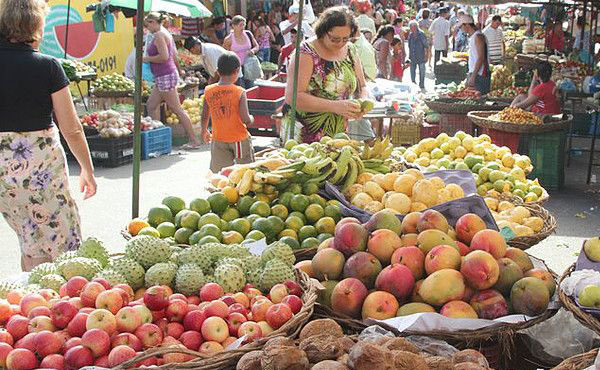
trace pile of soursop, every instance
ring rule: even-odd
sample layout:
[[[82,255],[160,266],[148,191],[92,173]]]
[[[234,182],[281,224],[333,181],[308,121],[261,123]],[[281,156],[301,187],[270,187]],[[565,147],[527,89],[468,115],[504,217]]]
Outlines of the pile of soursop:
[[[268,246],[260,256],[251,254],[246,246],[234,244],[228,245],[217,243],[210,243],[183,248],[171,245],[167,241],[149,236],[142,235],[133,238],[126,243],[124,253],[111,257],[102,242],[94,238],[89,238],[83,242],[79,250],[62,253],[54,262],[40,264],[31,271],[27,288],[8,282],[0,282],[0,298],[4,298],[9,291],[19,288],[23,288],[27,291],[36,291],[47,288],[59,291],[60,287],[73,276],[82,276],[89,280],[96,278],[104,278],[113,285],[125,283],[131,286],[134,290],[155,285],[168,285],[178,292],[187,295],[198,294],[200,288],[206,283],[215,282],[222,286],[225,292],[240,292],[248,282],[264,292],[268,292],[273,285],[295,277],[293,269],[295,258],[292,250],[287,244],[277,241]]]

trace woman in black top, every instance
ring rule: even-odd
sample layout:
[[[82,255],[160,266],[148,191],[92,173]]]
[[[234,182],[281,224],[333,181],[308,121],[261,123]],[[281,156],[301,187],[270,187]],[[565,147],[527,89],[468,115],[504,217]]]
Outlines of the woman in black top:
[[[97,190],[89,151],[82,127],[77,117],[68,86],[69,82],[60,64],[56,59],[42,54],[37,50],[42,38],[47,6],[45,0],[1,0],[0,5],[0,106],[0,199],[0,211],[9,225],[17,233],[22,252],[22,268],[27,271],[41,263],[51,261],[64,251],[78,248],[81,240],[80,223],[77,207],[69,191],[67,167],[64,152],[59,139],[58,131],[52,119],[53,110],[58,122],[60,130],[81,167],[80,187],[85,199],[94,195]]]

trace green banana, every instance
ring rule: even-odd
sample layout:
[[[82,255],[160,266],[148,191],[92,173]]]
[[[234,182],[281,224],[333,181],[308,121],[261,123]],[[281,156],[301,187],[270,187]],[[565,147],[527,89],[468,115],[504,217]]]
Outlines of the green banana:
[[[313,158],[306,162],[305,166],[303,167],[302,172],[306,173],[307,175],[316,176],[320,175],[321,169],[331,163],[333,163],[332,159],[328,157],[325,158],[319,157]]]
[[[372,173],[370,174],[376,175],[381,173],[373,169],[369,168],[365,168],[363,172]]]
[[[335,171],[337,167],[335,162],[331,162],[330,165],[327,170],[322,173],[322,174],[307,181],[307,183],[314,183],[319,184],[323,182]]]
[[[301,169],[305,166],[305,162],[307,161],[301,160],[279,168],[278,167],[277,171],[288,170],[292,170],[296,171],[303,170]]]
[[[377,171],[377,172],[382,174],[386,174],[390,172],[391,172],[391,170],[388,166],[384,165],[379,165],[381,166],[371,168],[372,170]]]
[[[364,165],[365,168],[373,168],[383,165],[384,161],[380,159],[367,159],[369,160],[364,160],[362,161]]]
[[[283,170],[280,169],[273,171],[270,173],[278,175],[286,179],[292,178],[295,176],[296,172],[297,171],[293,169],[289,169]]]
[[[350,161],[350,168],[344,180],[341,190],[344,192],[352,185],[355,183],[358,175],[358,166],[355,160],[354,159]]]
[[[365,142],[361,158],[364,159],[370,159],[371,149],[371,147],[366,143]]]
[[[356,156],[353,157],[356,163],[357,163],[358,169],[358,174],[359,174],[364,171],[365,167],[364,163],[363,162],[360,158],[360,157],[356,155]]]
[[[335,174],[329,181],[334,184],[340,183],[343,179],[347,172],[349,163],[352,159],[352,150],[348,147],[342,148],[342,150],[336,163],[337,165],[337,169]]]

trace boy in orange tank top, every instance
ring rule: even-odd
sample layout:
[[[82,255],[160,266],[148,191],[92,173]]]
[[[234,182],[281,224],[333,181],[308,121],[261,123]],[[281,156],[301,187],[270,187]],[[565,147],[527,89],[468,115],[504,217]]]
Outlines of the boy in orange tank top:
[[[254,153],[252,145],[252,139],[245,125],[252,123],[254,119],[249,113],[245,89],[235,85],[241,66],[239,59],[235,53],[227,52],[219,57],[217,67],[220,77],[219,82],[206,87],[204,95],[204,103],[202,117],[202,129],[201,134],[205,143],[211,142],[211,158],[210,169],[215,173],[219,172],[222,168],[230,166],[235,163],[239,164],[250,163],[254,161]],[[212,121],[212,134],[208,129],[209,117]]]

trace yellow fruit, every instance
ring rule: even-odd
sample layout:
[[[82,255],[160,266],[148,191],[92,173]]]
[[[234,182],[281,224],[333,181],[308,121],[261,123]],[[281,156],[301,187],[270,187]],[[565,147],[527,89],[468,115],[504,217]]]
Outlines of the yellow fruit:
[[[466,156],[467,152],[467,150],[462,146],[458,146],[454,151],[455,156],[458,158],[463,158]]]
[[[353,199],[356,194],[363,192],[363,185],[359,184],[353,184],[347,189],[344,195],[345,195],[347,199]]]
[[[445,187],[450,193],[451,199],[453,200],[462,198],[465,196],[464,191],[460,185],[456,184],[449,184]]]
[[[377,174],[376,176],[375,174],[371,180],[371,181],[376,183],[381,187],[383,188],[384,178],[384,174]]]
[[[368,181],[364,186],[364,191],[371,196],[374,200],[381,201],[385,193],[385,192],[381,186],[377,183],[373,181]]]
[[[424,167],[428,167],[430,164],[430,160],[427,158],[421,158],[423,157],[419,158],[414,162],[418,165]]]
[[[364,185],[366,182],[371,180],[372,179],[374,175],[368,172],[362,172],[357,178],[356,183],[359,184]]]
[[[502,211],[511,210],[516,207],[514,205],[514,204],[508,201],[502,201],[500,202],[499,202],[497,207],[497,211],[502,212]]]
[[[373,199],[369,194],[365,193],[358,193],[353,197],[351,201],[352,205],[353,205],[362,209],[364,209],[368,203],[369,203],[374,200]]]
[[[225,196],[229,202],[231,204],[235,203],[238,201],[239,195],[234,187],[230,186],[225,186],[222,191]]]
[[[517,206],[511,210],[511,214],[513,215],[517,215],[521,220],[521,222],[517,222],[521,224],[523,219],[531,217],[531,215],[530,211],[526,208],[522,206]]]
[[[411,199],[406,195],[402,193],[394,193],[386,199],[384,204],[386,208],[390,208],[397,212],[401,214],[408,214],[411,209]]]
[[[438,197],[436,189],[432,183],[432,182],[426,179],[422,179],[417,181],[413,187],[412,192],[414,201],[422,203],[428,207],[432,207],[438,203]]]
[[[452,200],[452,198],[449,190],[445,188],[443,188],[438,190],[438,203],[440,204],[448,202]]]
[[[534,216],[533,217],[525,218],[523,221],[523,225],[531,228],[536,233],[541,231],[543,227],[544,223],[542,219],[540,217]]]
[[[514,166],[515,160],[511,154],[509,153],[507,153],[502,156],[502,164],[507,167],[511,168]]]
[[[529,227],[522,225],[516,225],[515,227],[514,225],[514,230],[517,236],[529,236],[534,234],[533,230]]]
[[[147,222],[144,220],[137,218],[132,220],[131,220],[128,225],[128,231],[132,236],[136,236],[139,232],[141,230],[145,228],[146,227],[150,227],[151,225]]]
[[[411,205],[410,213],[411,212],[419,212],[424,210],[428,207],[424,204],[420,202],[413,202]]]
[[[474,154],[478,155],[482,155],[484,154],[485,146],[482,144],[478,144],[474,146],[472,150]]]
[[[394,185],[394,189],[396,192],[400,192],[405,194],[410,197],[412,194],[412,189],[414,185],[417,181],[417,178],[407,173],[401,175],[395,180]]]
[[[484,200],[489,209],[493,211],[497,211],[499,203],[497,199],[489,197],[485,197]]]
[[[429,180],[433,185],[436,190],[439,190],[444,188],[445,186],[445,184],[443,180],[439,177],[435,176],[436,177],[429,178]]]
[[[262,194],[256,194],[256,200],[264,202],[268,204],[270,203],[271,197],[269,195],[260,193]]]
[[[407,169],[402,173],[411,175],[414,177],[418,180],[423,179],[424,177],[423,173],[420,171],[416,169]]]
[[[407,150],[403,155],[404,159],[409,163],[413,163],[417,158],[417,154],[413,151],[411,150]]]
[[[382,203],[378,201],[374,200],[370,202],[364,207],[364,210],[370,213],[375,213],[382,210],[384,208]]]
[[[401,175],[397,172],[393,172],[391,173],[385,174],[383,178],[383,186],[382,186],[385,191],[392,191],[394,190],[394,186],[395,180]]]
[[[468,151],[472,151],[474,147],[475,143],[473,138],[469,136],[466,136],[462,141],[462,146]]]

